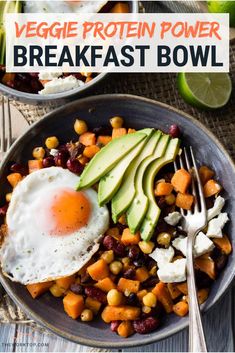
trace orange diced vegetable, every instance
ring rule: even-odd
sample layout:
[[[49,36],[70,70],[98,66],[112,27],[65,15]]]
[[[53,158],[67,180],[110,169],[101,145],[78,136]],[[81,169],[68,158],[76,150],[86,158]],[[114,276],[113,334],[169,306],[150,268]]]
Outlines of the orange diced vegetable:
[[[121,2],[117,2],[112,8],[110,12],[113,13],[127,13],[131,12],[129,10],[129,5],[127,3]]]
[[[215,180],[211,179],[209,180],[208,180],[204,186],[203,190],[204,194],[205,197],[207,198],[212,196],[215,195],[220,192],[222,188]]]
[[[6,85],[8,84],[8,82],[14,81],[15,77],[15,74],[13,73],[5,73],[2,78],[2,83]]]
[[[38,160],[34,159],[36,160],[29,160],[28,163],[29,173],[30,173],[34,172],[43,168],[43,164],[42,160]]]
[[[108,144],[112,139],[112,137],[110,136],[98,136],[97,140],[97,144],[99,144],[104,146]]]
[[[137,269],[136,272],[136,280],[141,281],[139,282],[144,282],[146,280],[150,277],[148,270],[144,267],[141,267]]]
[[[47,282],[46,282],[31,284],[29,284],[26,286],[33,299],[34,299],[46,292],[53,284],[53,282],[51,281]]]
[[[182,194],[186,193],[188,188],[191,183],[191,176],[189,172],[182,168],[175,172],[171,180],[171,183],[176,191],[182,193]]]
[[[117,287],[118,287],[118,290],[124,293],[126,291],[130,292],[131,293],[137,293],[139,291],[140,281],[127,279],[123,277],[122,276],[119,280]]]
[[[120,240],[121,236],[118,228],[116,227],[112,227],[114,228],[109,228],[106,233],[106,235],[109,235],[113,237],[118,240]]]
[[[140,290],[137,294],[137,298],[138,296],[139,301],[142,301],[143,297],[149,292],[145,289]]]
[[[155,196],[165,196],[171,194],[171,193],[173,189],[173,185],[170,183],[164,182],[160,182],[156,184],[155,191],[154,190]]]
[[[76,319],[79,317],[84,308],[84,300],[82,295],[78,295],[70,291],[67,294],[63,299],[64,310],[71,318]]]
[[[103,279],[109,275],[109,268],[105,260],[101,259],[100,259],[88,267],[87,266],[87,271],[93,280],[98,281]]]
[[[110,277],[107,277],[103,279],[98,281],[95,285],[97,287],[107,293],[108,292],[112,289],[115,289],[116,288],[116,284],[112,281]]]
[[[75,282],[75,275],[71,275],[69,276],[63,277],[56,280],[56,284],[62,289],[66,291],[70,286],[71,284]]]
[[[133,334],[134,333],[134,329],[132,323],[129,321],[123,321],[118,327],[117,332],[119,336],[126,338]]]
[[[127,132],[126,128],[113,128],[112,133],[112,139],[120,137],[127,134]]]
[[[112,321],[119,320],[130,320],[132,321],[138,319],[140,315],[140,311],[141,312],[139,307],[129,306],[109,306],[109,305],[105,307],[101,315],[102,318],[104,322],[109,323]]]
[[[95,315],[98,314],[99,311],[101,307],[102,303],[97,300],[90,297],[87,297],[85,301],[85,304],[86,308],[90,309]]]
[[[125,245],[127,246],[130,245],[138,244],[140,240],[140,235],[138,231],[136,234],[132,234],[129,228],[125,228],[123,231],[121,238],[121,242]]]
[[[7,178],[8,181],[13,188],[16,187],[16,186],[23,178],[21,174],[19,173],[12,173],[8,175]]]
[[[152,291],[157,297],[157,298],[162,304],[166,312],[169,313],[173,311],[173,302],[169,292],[165,283],[161,282],[160,282],[156,284],[156,285],[152,290]]]
[[[185,295],[189,294],[188,293],[188,291],[187,282],[182,282],[184,283],[180,283],[176,285],[177,287],[180,291],[181,292]]]
[[[79,142],[86,146],[88,146],[95,145],[96,143],[96,137],[94,133],[88,132],[86,132],[81,135],[80,134],[79,141]]]
[[[204,303],[207,299],[209,294],[209,289],[207,288],[202,288],[204,289],[200,289],[197,294],[198,295],[198,299],[199,303],[200,304]]]
[[[187,315],[187,314],[189,310],[188,303],[185,301],[180,301],[174,305],[173,306],[173,310],[176,315],[183,317],[183,316]]]
[[[136,132],[136,130],[131,128],[128,128],[128,134],[130,134]]]
[[[216,270],[214,261],[211,258],[208,254],[205,254],[195,259],[195,262],[196,268],[205,273],[212,279],[215,280],[216,276]]]
[[[181,292],[174,283],[168,283],[167,286],[169,292],[171,297],[173,300],[180,296],[182,294]]]
[[[78,160],[82,165],[86,165],[89,161],[89,158],[88,158],[83,155],[79,157]]]
[[[100,148],[96,145],[89,145],[91,146],[86,146],[83,152],[83,155],[88,158],[91,159],[93,156],[94,158],[94,155],[100,151]]]
[[[176,197],[176,201],[175,203],[177,207],[182,208],[186,210],[190,210],[193,204],[194,200],[194,196],[190,194],[186,194],[178,193]]]
[[[201,181],[202,185],[203,185],[214,176],[214,171],[213,171],[206,166],[201,166],[199,169],[199,174]]]
[[[221,250],[224,254],[228,255],[232,252],[232,248],[231,243],[229,239],[226,235],[222,235],[224,236],[221,238],[214,238],[213,241]]]

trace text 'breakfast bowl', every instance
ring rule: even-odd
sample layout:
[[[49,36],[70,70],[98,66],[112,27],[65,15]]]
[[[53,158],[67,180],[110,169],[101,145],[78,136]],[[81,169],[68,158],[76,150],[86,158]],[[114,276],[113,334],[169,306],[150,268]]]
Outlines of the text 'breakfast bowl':
[[[185,245],[188,237],[181,229],[179,208],[193,209],[194,201],[191,191],[191,174],[182,168],[174,173],[173,163],[183,146],[193,146],[205,194],[208,212],[208,226],[197,235],[194,249],[196,278],[199,298],[205,311],[212,307],[225,292],[234,277],[234,256],[235,232],[232,217],[235,207],[235,169],[232,161],[218,140],[201,124],[189,116],[166,105],[140,97],[124,95],[104,95],[81,99],[52,112],[36,123],[13,145],[2,164],[0,176],[1,184],[0,202],[2,218],[0,255],[2,270],[0,278],[9,295],[35,320],[59,335],[75,342],[98,347],[130,347],[151,343],[170,336],[187,326],[188,299],[185,273],[186,261]]]

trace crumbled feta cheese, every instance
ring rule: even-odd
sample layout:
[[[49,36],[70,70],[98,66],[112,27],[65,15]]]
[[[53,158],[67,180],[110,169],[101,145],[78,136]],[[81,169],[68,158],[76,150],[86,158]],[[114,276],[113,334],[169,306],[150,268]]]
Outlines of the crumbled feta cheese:
[[[169,213],[168,216],[164,217],[165,222],[170,225],[174,226],[177,225],[182,217],[180,213],[178,212],[171,212],[173,213]]]
[[[54,156],[53,157],[57,156],[58,153],[58,149],[51,149],[50,151],[50,155]]]
[[[179,237],[173,240],[172,243],[172,244],[175,248],[176,249],[182,252],[182,253],[185,257],[187,253],[187,237],[179,236]]]
[[[219,217],[213,218],[213,219],[209,221],[208,226],[207,234],[205,234],[209,237],[221,238],[223,236],[222,231],[222,230],[226,223],[229,219],[227,213],[221,213],[217,216]]]
[[[70,90],[80,87],[85,84],[84,83],[84,82],[78,79],[72,75],[71,75],[64,78],[54,78],[46,83],[45,83],[44,87],[45,88],[38,92],[43,95],[50,94],[64,92]]]
[[[62,72],[52,72],[46,71],[43,71],[39,72],[39,80],[51,80],[55,78],[57,78],[62,75]]]
[[[156,248],[149,256],[154,259],[157,263],[159,268],[173,260],[174,254],[174,250],[170,245],[169,248],[166,249],[162,248]]]
[[[225,199],[223,197],[219,196],[215,199],[215,201],[214,206],[207,211],[208,221],[209,221],[215,217],[219,215],[225,203]]]
[[[186,280],[186,259],[178,259],[172,263],[168,263],[161,267],[157,272],[159,278],[161,282],[167,283],[182,282]]]
[[[196,236],[194,247],[194,256],[197,257],[202,255],[208,252],[213,250],[214,246],[213,242],[202,232],[198,232],[200,233]]]

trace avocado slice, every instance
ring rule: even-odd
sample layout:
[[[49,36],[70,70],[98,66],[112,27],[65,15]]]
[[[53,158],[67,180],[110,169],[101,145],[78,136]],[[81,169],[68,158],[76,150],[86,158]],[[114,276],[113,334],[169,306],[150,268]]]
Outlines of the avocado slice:
[[[81,175],[77,190],[79,190],[90,187],[98,181],[102,177],[107,173],[128,153],[144,139],[146,138],[146,134],[140,130],[132,134],[128,134],[121,137],[113,140],[99,151],[92,159],[88,164]]]
[[[126,170],[132,161],[141,151],[146,143],[146,139],[144,139],[121,160],[117,164],[113,169],[102,177],[99,183],[98,194],[98,201],[100,206],[102,206],[106,203],[111,200],[113,196],[117,191],[122,181],[123,176]],[[146,134],[146,137],[152,135],[154,129],[146,129],[140,130]]]
[[[147,157],[153,153],[154,148],[156,144],[155,137],[154,140],[154,144],[149,142],[153,141],[152,140],[152,136],[148,136],[146,143],[140,154],[131,162],[124,175],[122,180],[124,180],[119,189],[114,196],[112,200],[111,206],[112,210],[112,218],[115,223],[117,222],[119,217],[125,212],[130,205],[135,195],[135,187],[134,182],[137,169],[141,162]]]
[[[148,168],[144,176],[144,184],[143,186],[145,195],[148,197],[149,203],[147,211],[144,219],[140,229],[141,238],[146,241],[150,240],[154,230],[159,218],[161,211],[156,203],[154,194],[153,190],[154,186],[154,180],[157,174],[163,166],[174,161],[179,151],[180,140],[176,138],[170,141],[165,152],[164,156],[151,163]]]
[[[157,145],[152,155],[144,159],[138,168],[135,178],[135,183],[136,193],[133,201],[127,211],[127,222],[130,229],[131,233],[136,233],[140,226],[147,211],[148,207],[148,198],[145,194],[143,189],[144,175],[149,165],[155,160],[163,156],[167,147],[170,137],[169,135],[162,135],[160,139],[160,135],[159,134],[157,141]]]

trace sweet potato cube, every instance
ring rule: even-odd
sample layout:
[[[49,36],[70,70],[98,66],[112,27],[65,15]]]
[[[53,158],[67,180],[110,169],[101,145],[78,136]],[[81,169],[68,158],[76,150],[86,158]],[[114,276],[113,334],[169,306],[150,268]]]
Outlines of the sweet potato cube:
[[[109,275],[109,268],[105,260],[101,259],[91,265],[87,267],[87,271],[93,280],[98,281],[103,279]]]
[[[98,288],[102,290],[107,293],[108,292],[112,289],[115,289],[116,288],[116,284],[114,283],[110,277],[107,277],[103,279],[98,281],[98,282],[94,285]]]
[[[203,288],[199,290],[197,294],[198,298],[198,300],[199,304],[200,304],[204,303],[207,299],[209,294],[209,289],[207,288]]]
[[[112,139],[120,137],[127,134],[127,132],[126,128],[113,128],[112,133]]]
[[[13,188],[15,188],[18,183],[23,179],[22,175],[19,173],[12,173],[8,175],[7,178],[8,181]]]
[[[204,196],[207,198],[212,196],[215,195],[220,192],[222,188],[221,185],[218,184],[215,180],[211,179],[207,181],[203,188]]]
[[[86,132],[81,135],[80,134],[79,141],[79,142],[86,146],[88,146],[95,145],[96,143],[96,137],[94,133],[88,132]]]
[[[65,297],[63,299],[64,310],[71,318],[76,319],[79,317],[84,308],[84,300],[82,295],[78,295],[70,291],[69,291]]]
[[[189,307],[187,302],[185,301],[180,301],[174,305],[173,306],[173,310],[175,314],[182,317],[186,315],[187,315],[188,311],[189,311]]]
[[[139,291],[140,281],[136,280],[132,280],[121,277],[119,280],[117,287],[118,287],[118,290],[124,293],[126,291],[130,292],[131,293],[137,293]]]
[[[123,321],[118,327],[117,332],[119,336],[126,338],[133,334],[134,334],[135,330],[134,332],[133,323],[132,325],[131,321]]]
[[[190,194],[186,194],[178,193],[176,197],[176,201],[175,203],[177,207],[182,208],[186,210],[190,210],[192,207],[194,200],[194,196]]]
[[[180,283],[176,285],[176,286],[180,292],[184,294],[185,295],[189,294],[188,293],[188,291],[187,282],[182,282],[184,283]]]
[[[86,308],[90,309],[95,315],[97,315],[101,307],[102,303],[97,300],[90,297],[87,297],[85,301],[85,304]]]
[[[138,244],[140,240],[140,236],[139,232],[132,234],[129,228],[125,228],[123,231],[121,238],[121,242],[125,245],[127,246],[130,245]]]
[[[123,321],[131,320],[131,321],[135,320],[139,318],[141,312],[139,307],[129,306],[111,306],[107,305],[104,309],[101,315],[102,318],[104,322],[109,323],[112,321],[119,320],[125,320]]]
[[[173,189],[173,185],[171,183],[163,182],[159,182],[158,184],[157,182],[154,192],[156,197],[157,196],[166,196],[170,194],[171,194],[171,193]]]
[[[69,276],[63,277],[56,280],[56,284],[62,289],[66,291],[70,286],[71,284],[75,282],[75,275],[71,275]]]
[[[206,185],[205,184],[208,180],[212,179],[215,173],[211,169],[206,166],[201,166],[199,169],[199,174],[201,181],[202,185]]]
[[[42,160],[38,160],[34,159],[36,160],[29,160],[28,162],[28,166],[29,172],[30,174],[34,172],[43,168],[43,164]]]
[[[168,283],[167,286],[169,292],[171,297],[173,300],[180,296],[181,295],[183,294],[181,292],[174,283]]]
[[[176,192],[179,192],[183,194],[186,193],[188,188],[191,183],[191,176],[189,172],[182,168],[175,172],[171,180],[171,184],[172,184]]]
[[[46,292],[53,284],[53,281],[48,281],[50,282],[46,282],[31,284],[29,284],[26,286],[33,299],[34,299]]]
[[[110,136],[100,136],[102,135],[98,136],[97,140],[97,144],[103,146],[107,145],[112,139],[112,137]]]
[[[144,282],[146,280],[150,277],[148,270],[144,267],[141,267],[137,269],[136,272],[136,280],[141,281],[139,282]]]
[[[219,247],[224,254],[229,255],[232,251],[232,247],[231,243],[229,239],[226,235],[222,235],[224,236],[221,238],[214,238],[213,241],[216,245],[217,246]]]
[[[156,284],[156,285],[152,290],[152,292],[156,295],[158,300],[160,301],[164,308],[167,313],[169,313],[173,311],[173,302],[169,292],[165,283],[161,282],[160,282]]]
[[[201,271],[205,273],[213,280],[215,280],[216,276],[216,270],[215,263],[208,254],[205,254],[195,259],[195,267]]]

